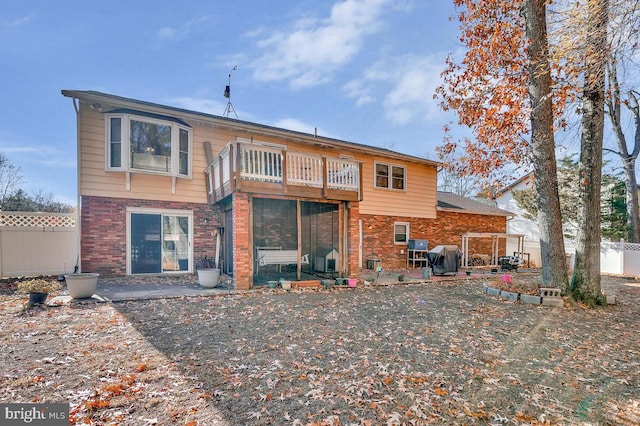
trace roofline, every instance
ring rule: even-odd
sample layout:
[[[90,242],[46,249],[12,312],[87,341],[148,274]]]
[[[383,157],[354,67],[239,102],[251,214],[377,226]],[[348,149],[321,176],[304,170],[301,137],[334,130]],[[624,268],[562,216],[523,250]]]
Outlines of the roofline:
[[[460,209],[441,207],[436,207],[437,211],[441,211],[457,213],[472,214],[479,215],[492,216],[496,216],[513,217],[516,215],[510,212],[505,211],[501,212],[495,212],[479,211],[471,210],[460,208]]]
[[[290,138],[298,141],[302,140],[317,144],[349,149],[409,161],[425,164],[438,168],[442,163],[439,162],[378,147],[352,142],[266,125],[180,108],[95,91],[69,90],[62,89],[61,94],[66,97],[94,102],[114,103],[120,105],[127,105],[137,109],[145,108],[149,111],[159,113],[170,111],[175,114],[182,116],[182,118],[208,125],[229,129],[235,129],[250,133],[271,136]]]
[[[528,178],[533,178],[534,174],[532,170],[531,172],[527,173],[509,185],[502,189],[496,192],[496,196],[501,195],[507,192],[523,181]]]

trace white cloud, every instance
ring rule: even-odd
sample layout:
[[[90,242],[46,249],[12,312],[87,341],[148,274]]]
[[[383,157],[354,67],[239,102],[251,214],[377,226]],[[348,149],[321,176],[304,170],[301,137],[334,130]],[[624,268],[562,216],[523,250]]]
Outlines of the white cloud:
[[[156,38],[163,40],[177,41],[182,40],[190,36],[192,33],[200,31],[202,29],[206,28],[207,24],[211,21],[211,17],[207,16],[203,16],[190,20],[178,26],[173,27],[167,26],[160,28],[156,33]]]
[[[35,15],[35,14],[31,13],[31,14],[5,21],[4,25],[11,27],[15,27],[20,26],[27,23],[33,19]]]
[[[358,105],[369,99],[367,95],[373,97],[372,93],[386,92],[382,105],[386,118],[394,124],[403,125],[416,120],[421,121],[431,121],[439,118],[441,111],[433,97],[436,87],[441,83],[440,74],[444,66],[441,57],[431,56],[421,56],[413,54],[391,58],[387,58],[378,62],[364,72],[362,79],[349,82],[345,86],[347,97],[355,99]]]
[[[301,132],[305,133],[314,134],[315,130],[315,126],[309,124],[297,119],[293,118],[284,118],[277,121],[273,124],[274,127]]]
[[[325,19],[303,18],[294,23],[291,31],[279,31],[258,42],[258,47],[266,52],[253,63],[255,79],[263,81],[275,81],[290,80],[291,88],[301,88],[314,86],[330,81],[335,71],[349,62],[361,50],[365,36],[378,32],[382,25],[384,8],[394,2],[393,0],[346,0],[334,4],[329,17]]]
[[[319,136],[331,138],[340,139],[341,138],[330,133],[327,133],[313,125],[304,122],[298,119],[294,118],[284,118],[279,120],[278,120],[272,124],[275,127],[310,134],[316,134],[316,131]]]
[[[184,96],[186,97],[177,97],[166,100],[168,104],[193,111],[217,115],[222,115],[226,107],[226,103],[210,99],[190,97]]]
[[[365,85],[362,81],[358,80],[352,80],[343,86],[343,90],[345,90],[347,98],[351,98],[356,99],[356,105],[359,106],[372,103],[376,100],[375,96],[371,93],[371,89]]]

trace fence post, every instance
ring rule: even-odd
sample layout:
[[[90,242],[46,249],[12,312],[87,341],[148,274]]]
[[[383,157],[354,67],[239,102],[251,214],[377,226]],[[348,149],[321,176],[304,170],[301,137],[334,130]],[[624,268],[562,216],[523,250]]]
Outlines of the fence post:
[[[4,277],[3,270],[3,263],[2,248],[3,244],[2,240],[3,230],[3,225],[4,225],[2,217],[2,212],[0,212],[0,278]]]
[[[624,238],[621,238],[619,243],[620,259],[620,274],[623,275],[625,274],[625,259],[626,253],[624,249],[625,242]]]

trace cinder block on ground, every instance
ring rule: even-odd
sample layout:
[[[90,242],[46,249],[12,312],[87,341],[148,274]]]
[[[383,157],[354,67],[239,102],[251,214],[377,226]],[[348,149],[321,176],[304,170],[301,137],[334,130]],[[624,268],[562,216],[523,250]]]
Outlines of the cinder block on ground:
[[[526,294],[521,294],[520,297],[521,302],[530,304],[539,305],[541,304],[542,298],[539,296],[530,295]]]
[[[500,294],[500,290],[492,287],[488,287],[487,290],[487,294],[495,296],[499,296]]]
[[[561,289],[557,288],[541,288],[539,289],[540,293],[540,296],[544,298],[547,297],[556,297],[556,298],[561,296]]]
[[[519,296],[519,293],[512,292],[506,291],[502,290],[504,291],[501,291],[501,297],[512,301],[517,301]]]
[[[549,306],[560,307],[564,307],[564,301],[562,298],[558,297],[542,297],[542,305]]]

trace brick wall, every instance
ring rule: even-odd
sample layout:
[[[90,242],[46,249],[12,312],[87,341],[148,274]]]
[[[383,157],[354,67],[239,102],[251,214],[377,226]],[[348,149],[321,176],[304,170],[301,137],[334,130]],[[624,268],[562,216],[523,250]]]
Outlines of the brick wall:
[[[250,262],[250,242],[249,233],[250,227],[249,214],[251,206],[249,194],[241,192],[234,192],[232,197],[233,219],[233,231],[234,245],[233,249],[234,269],[234,278],[237,289],[243,290],[250,289],[252,285],[252,270]]]
[[[83,196],[81,200],[81,255],[82,272],[95,272],[105,276],[120,276],[126,274],[126,207],[137,207],[159,209],[186,210],[193,212],[193,226],[194,230],[193,243],[194,262],[206,255],[210,257],[215,256],[215,239],[212,235],[218,226],[222,226],[220,209],[204,204],[154,201],[88,196]]]
[[[347,210],[347,225],[348,229],[346,238],[348,239],[348,251],[347,255],[348,263],[347,275],[353,277],[357,277],[359,272],[360,249],[359,232],[359,222],[361,218],[359,211],[359,203],[353,202],[349,202]]]
[[[363,220],[363,261],[366,267],[366,260],[370,258],[380,258],[384,268],[401,268],[406,267],[407,254],[407,245],[395,245],[393,241],[394,222],[410,222],[410,239],[427,239],[429,249],[439,245],[452,244],[461,248],[462,235],[467,232],[483,232],[506,233],[506,218],[502,216],[490,216],[438,211],[436,219],[420,219],[405,217],[396,217],[363,215],[359,217]],[[470,238],[469,243],[469,254],[476,253],[491,254],[491,238]],[[505,255],[505,245],[502,241],[500,248],[500,255]]]

